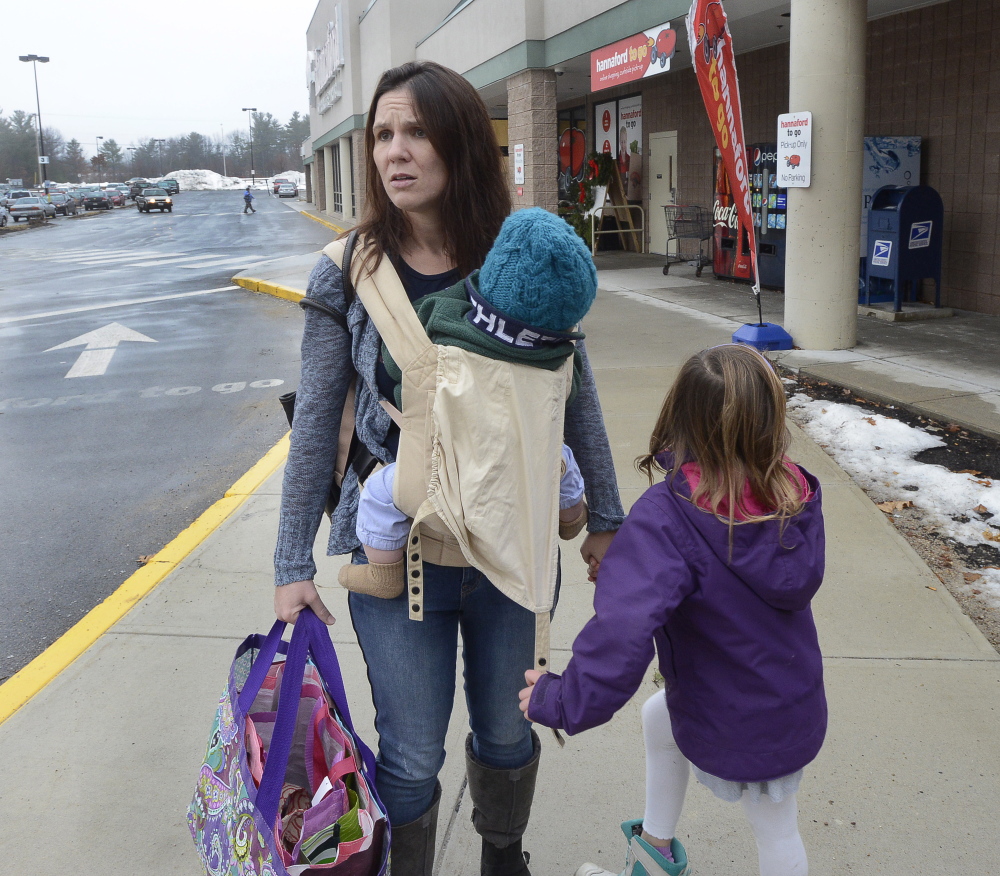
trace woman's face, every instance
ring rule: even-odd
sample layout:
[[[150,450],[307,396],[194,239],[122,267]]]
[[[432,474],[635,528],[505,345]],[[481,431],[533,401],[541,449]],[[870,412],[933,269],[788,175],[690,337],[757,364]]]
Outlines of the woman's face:
[[[409,91],[402,88],[384,94],[378,101],[373,128],[375,141],[373,157],[388,197],[397,208],[404,212],[421,213],[438,213],[448,179],[447,169],[419,123]]]

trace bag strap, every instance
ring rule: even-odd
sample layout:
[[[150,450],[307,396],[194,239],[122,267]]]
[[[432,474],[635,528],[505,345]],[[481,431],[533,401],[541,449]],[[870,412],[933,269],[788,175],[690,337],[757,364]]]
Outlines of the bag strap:
[[[351,718],[339,662],[326,626],[309,608],[304,608],[297,618],[288,647],[274,728],[261,781],[256,798],[257,807],[268,826],[273,827],[277,813],[281,790],[287,770],[295,728],[307,654],[311,653],[320,675],[343,722],[359,751],[371,784],[375,781],[375,755],[357,736]],[[259,675],[258,690],[276,653],[285,623],[277,620],[258,656],[240,698],[241,707],[252,681]],[[274,652],[270,653],[271,636],[277,629],[278,633]]]
[[[343,277],[343,287],[345,298],[348,304],[355,298],[355,290],[351,272],[352,257],[357,238],[357,228],[351,230],[344,244],[342,262],[339,263]],[[299,301],[299,306],[303,308],[311,308],[325,313],[333,318],[345,331],[350,331],[345,314],[317,299],[306,296]]]

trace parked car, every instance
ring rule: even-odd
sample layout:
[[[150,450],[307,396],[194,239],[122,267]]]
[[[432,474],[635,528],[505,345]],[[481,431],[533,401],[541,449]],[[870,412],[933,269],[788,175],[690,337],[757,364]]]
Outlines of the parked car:
[[[22,218],[28,219],[35,218],[45,219],[50,217],[54,218],[56,214],[56,207],[42,198],[36,197],[17,198],[8,210],[15,223]]]
[[[85,196],[83,202],[84,209],[102,209],[109,210],[113,209],[113,203],[110,195],[107,191],[91,190]]]
[[[281,177],[272,179],[273,193],[277,195],[280,185],[285,184],[292,183],[292,181],[285,177]]]
[[[129,198],[134,200],[141,194],[144,189],[148,188],[152,185],[148,180],[142,179],[134,180],[130,183],[129,194]]]
[[[173,195],[179,193],[180,190],[178,181],[174,179],[164,179],[157,182],[156,186],[165,190],[168,194]]]
[[[111,199],[114,206],[125,206],[126,200],[126,196],[121,191],[121,190],[115,187],[109,187],[105,192]]]
[[[279,198],[288,197],[296,197],[298,193],[297,186],[292,183],[283,183],[275,190]]]
[[[10,190],[0,201],[0,206],[9,208],[17,199],[29,197],[33,197],[33,193],[28,190]]]
[[[0,229],[6,226],[8,222],[9,214],[6,207],[0,206]]]
[[[143,190],[141,194],[134,199],[137,207],[140,212],[149,212],[153,209],[159,209],[161,213],[162,211],[172,212],[172,199],[163,188],[148,188]]]
[[[55,206],[57,214],[66,215],[76,215],[78,211],[78,201],[67,193],[60,192],[56,192],[50,195],[50,202]]]

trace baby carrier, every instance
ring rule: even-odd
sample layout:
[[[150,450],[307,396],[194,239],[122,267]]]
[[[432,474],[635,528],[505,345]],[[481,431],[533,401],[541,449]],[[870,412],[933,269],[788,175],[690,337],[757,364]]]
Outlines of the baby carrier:
[[[402,411],[384,400],[380,402],[401,430],[392,500],[413,521],[406,550],[406,589],[411,620],[423,619],[423,560],[445,566],[474,566],[508,597],[536,614],[535,669],[548,668],[549,624],[558,571],[558,521],[562,439],[566,401],[572,386],[573,356],[555,371],[489,358],[457,347],[434,344],[429,338],[388,258],[383,258],[373,273],[366,270],[363,245],[349,265],[357,294],[402,373]],[[323,250],[337,264],[342,265],[346,241],[336,240]]]

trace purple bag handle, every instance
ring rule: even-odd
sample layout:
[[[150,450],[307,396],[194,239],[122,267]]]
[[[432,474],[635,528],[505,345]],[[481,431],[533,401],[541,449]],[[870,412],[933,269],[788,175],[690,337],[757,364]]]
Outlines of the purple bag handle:
[[[263,774],[256,798],[256,805],[267,826],[273,827],[292,745],[307,654],[311,650],[313,659],[337,709],[361,754],[370,782],[375,779],[375,759],[373,753],[356,735],[350,715],[339,662],[327,628],[309,608],[304,608],[299,615],[290,640],[281,684],[278,709]],[[277,621],[263,644],[239,699],[243,713],[253,701],[280,646],[284,622]],[[244,699],[248,695],[249,699],[244,709]]]

